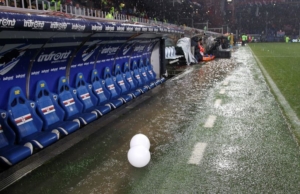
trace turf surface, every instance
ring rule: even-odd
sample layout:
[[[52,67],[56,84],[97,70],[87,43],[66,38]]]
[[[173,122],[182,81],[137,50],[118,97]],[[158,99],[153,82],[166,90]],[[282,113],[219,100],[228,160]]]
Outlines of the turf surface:
[[[300,116],[300,103],[299,99],[300,95],[300,44],[294,43],[254,43],[249,45],[264,67],[268,72],[271,77],[286,99],[299,118]]]

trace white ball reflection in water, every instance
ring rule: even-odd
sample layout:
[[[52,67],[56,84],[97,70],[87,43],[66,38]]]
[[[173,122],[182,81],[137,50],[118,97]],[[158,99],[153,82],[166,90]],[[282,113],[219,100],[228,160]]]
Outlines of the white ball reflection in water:
[[[129,163],[133,166],[139,168],[146,166],[150,161],[151,157],[149,150],[142,146],[135,146],[131,148],[130,149],[127,155]]]
[[[142,134],[137,134],[134,136],[133,137],[130,142],[130,148],[137,146],[143,146],[147,149],[149,150],[150,148],[150,142],[147,136]]]

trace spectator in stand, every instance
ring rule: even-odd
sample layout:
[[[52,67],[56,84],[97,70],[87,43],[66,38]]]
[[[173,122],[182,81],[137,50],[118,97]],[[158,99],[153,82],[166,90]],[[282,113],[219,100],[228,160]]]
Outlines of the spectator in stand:
[[[285,42],[288,43],[289,43],[290,39],[289,36],[286,36],[285,38]]]
[[[105,18],[108,19],[114,19],[113,12],[114,14],[114,7],[112,7],[110,11],[106,14]]]
[[[77,15],[83,15],[84,14],[82,9],[79,4],[80,3],[76,3],[74,9],[74,14]]]
[[[60,11],[60,9],[61,1],[59,0],[55,1],[57,0],[51,0],[50,3],[50,10],[55,11]]]
[[[0,0],[0,6],[5,6],[5,0]]]

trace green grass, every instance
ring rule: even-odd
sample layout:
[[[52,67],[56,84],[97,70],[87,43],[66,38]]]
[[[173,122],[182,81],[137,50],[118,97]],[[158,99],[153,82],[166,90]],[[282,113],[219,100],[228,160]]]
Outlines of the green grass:
[[[249,44],[252,50],[258,58],[277,86],[299,118],[300,116],[300,63],[300,44],[294,43],[258,43],[254,44]]]

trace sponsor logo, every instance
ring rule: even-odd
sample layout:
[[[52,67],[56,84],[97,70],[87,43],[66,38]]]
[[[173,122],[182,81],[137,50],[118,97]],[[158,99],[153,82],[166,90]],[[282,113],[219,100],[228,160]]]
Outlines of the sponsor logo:
[[[133,31],[135,29],[132,27],[128,27],[127,26],[126,31]]]
[[[130,49],[132,45],[128,45],[124,47],[123,51],[123,55],[126,55]]]
[[[43,21],[26,20],[24,18],[24,27],[26,27],[36,29],[43,29],[45,22]]]
[[[40,73],[40,71],[35,71],[30,74],[32,75],[39,75]]]
[[[91,29],[92,27],[92,31],[102,31],[104,27],[105,26],[99,25],[92,25]]]
[[[50,106],[45,107],[40,110],[42,111],[44,115],[46,115],[50,113],[55,111],[54,105],[50,105]]]
[[[97,90],[96,88],[96,93],[99,94],[103,93],[103,89],[102,88],[98,88]]]
[[[65,52],[61,52],[55,53],[53,50],[51,53],[47,54],[42,53],[38,58],[37,60],[38,62],[53,61],[59,61],[64,60],[64,61],[68,58],[71,53],[71,50]]]
[[[50,27],[51,29],[66,30],[67,26],[67,23],[63,22],[51,22]]]
[[[19,126],[28,122],[29,122],[33,120],[31,114],[26,114],[26,115],[19,117],[15,119],[15,123]]]
[[[156,28],[155,27],[154,32],[158,32],[158,28]]]
[[[71,68],[76,68],[76,65],[71,65]]]
[[[84,25],[76,24],[72,24],[72,25],[71,29],[74,30],[81,31],[85,30],[86,26]]]
[[[135,31],[141,31],[141,28],[139,27],[135,27]]]
[[[70,99],[63,101],[63,104],[67,107],[74,104],[75,102],[73,98],[70,98]]]
[[[116,51],[120,48],[118,47],[109,47],[107,48],[103,48],[101,52],[101,54],[112,54],[116,53]]]
[[[105,30],[110,31],[114,31],[114,28],[116,27],[112,26],[105,26]]]
[[[54,71],[52,72],[58,71],[58,68],[53,68],[49,71]]]
[[[46,70],[42,70],[41,73],[49,73],[50,70],[48,69]]]
[[[79,96],[82,98],[80,99],[85,100],[90,98],[90,94],[89,93],[86,93]]]
[[[142,28],[142,32],[143,30],[144,32],[148,30],[148,28]]]
[[[115,89],[114,84],[110,84],[112,85],[108,85],[108,89],[110,90],[114,90]]]
[[[159,28],[159,31],[163,32],[163,28]]]
[[[59,70],[65,70],[67,68],[65,67],[59,67]]]
[[[125,29],[125,27],[123,27],[119,26],[118,28],[117,26],[117,31],[124,31]]]
[[[14,78],[14,76],[6,76],[8,77],[3,77],[3,81],[7,81],[15,79]]]
[[[145,46],[137,46],[134,48],[134,52],[142,52],[144,50]]]
[[[0,20],[0,26],[3,27],[14,27],[16,23],[16,20],[14,19],[7,19],[9,18],[5,19],[3,18],[1,19]]]
[[[19,74],[14,77],[16,78],[25,78],[25,74]]]
[[[147,48],[147,52],[151,52],[150,51],[154,45],[154,43],[150,43],[150,44]]]
[[[153,28],[149,28],[149,31],[153,31],[154,29]]]
[[[120,86],[124,85],[124,81],[122,80],[120,81],[118,81],[118,83]]]

